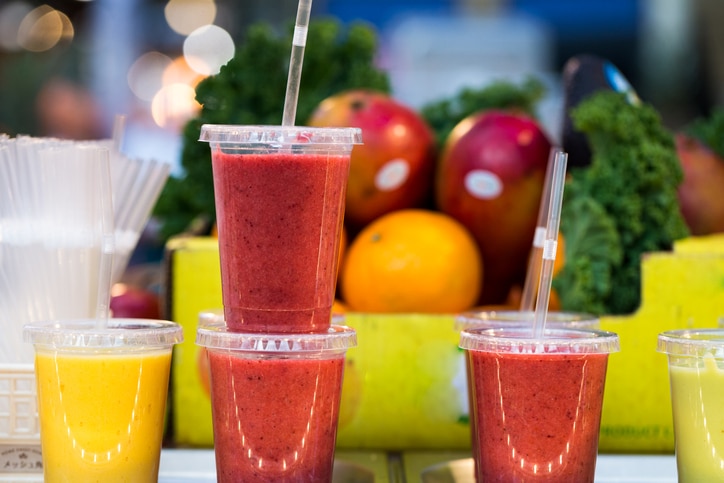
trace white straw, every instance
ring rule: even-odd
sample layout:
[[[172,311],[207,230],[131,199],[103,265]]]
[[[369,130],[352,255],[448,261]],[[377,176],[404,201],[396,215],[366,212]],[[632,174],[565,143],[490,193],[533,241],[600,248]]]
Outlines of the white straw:
[[[295,121],[302,67],[308,27],[312,4],[312,0],[299,0],[297,13],[293,37],[289,71],[288,76],[282,123],[283,126],[293,126]]]
[[[80,142],[21,136],[14,139],[2,139],[0,146],[0,191],[3,202],[0,206],[0,259],[2,263],[0,274],[0,327],[3,335],[0,339],[0,362],[32,362],[33,353],[31,345],[22,342],[22,327],[25,323],[49,319],[106,317],[110,288],[110,260],[113,255],[113,218],[108,160],[108,150]]]
[[[557,152],[554,163],[551,194],[546,227],[546,235],[543,247],[539,288],[536,304],[533,332],[534,338],[541,338],[544,333],[551,288],[553,267],[555,260],[562,205],[568,154],[564,152]]]

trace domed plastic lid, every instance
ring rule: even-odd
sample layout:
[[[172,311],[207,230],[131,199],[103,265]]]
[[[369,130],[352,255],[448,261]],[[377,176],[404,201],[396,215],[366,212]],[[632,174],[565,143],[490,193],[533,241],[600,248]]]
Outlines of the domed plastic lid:
[[[459,346],[464,349],[476,351],[530,354],[577,354],[610,353],[619,351],[619,340],[618,335],[612,332],[589,329],[545,329],[543,338],[533,338],[530,328],[476,328],[462,331]]]
[[[226,326],[223,315],[215,311],[208,311],[200,313],[196,341],[198,345],[213,349],[222,349],[247,352],[292,354],[297,353],[304,353],[343,352],[352,347],[356,346],[356,332],[352,329],[342,325],[332,324],[327,331],[319,333],[289,334],[254,333],[229,331]],[[337,316],[333,318],[333,322],[338,322],[343,319]]]
[[[710,328],[712,329],[691,329],[673,330],[664,332],[658,336],[657,351],[663,353],[671,355],[680,356],[702,357],[708,354],[715,356],[717,358],[724,358],[724,329]]]
[[[468,311],[455,317],[455,330],[464,330],[472,328],[479,328],[532,327],[535,316],[535,311],[497,310]],[[570,312],[548,311],[546,318],[546,326],[550,328],[574,328],[593,329],[598,328],[600,321],[598,317],[591,314]]]
[[[24,340],[38,346],[45,346],[58,349],[85,349],[160,347],[170,346],[183,341],[183,330],[178,324],[168,321],[145,319],[133,319],[113,318],[108,320],[106,326],[101,326],[96,319],[86,319],[55,321],[28,324],[24,326]]]
[[[362,144],[362,132],[360,128],[335,128],[298,126],[226,125],[202,124],[199,140],[214,143],[291,145],[323,144],[328,145],[349,145]]]

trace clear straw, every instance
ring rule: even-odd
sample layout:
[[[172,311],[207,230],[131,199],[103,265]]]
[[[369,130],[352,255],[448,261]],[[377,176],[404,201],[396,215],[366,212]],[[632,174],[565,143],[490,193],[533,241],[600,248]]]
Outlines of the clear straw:
[[[110,316],[110,304],[112,280],[113,261],[115,253],[115,228],[114,211],[112,199],[112,190],[110,160],[110,152],[98,149],[96,154],[100,159],[98,166],[100,172],[98,176],[100,184],[100,202],[102,233],[98,288],[96,315],[96,321],[101,328],[106,327]]]
[[[299,90],[304,53],[306,43],[308,27],[312,4],[312,0],[299,0],[294,32],[293,36],[289,70],[282,122],[282,126],[293,126],[295,121]]]
[[[535,305],[535,297],[537,292],[540,273],[542,252],[546,233],[546,222],[549,210],[554,159],[561,150],[559,147],[552,147],[550,151],[547,165],[535,232],[523,289],[520,306],[520,311],[533,312]]]
[[[562,151],[557,153],[554,161],[550,200],[546,228],[546,235],[543,247],[539,288],[536,304],[533,332],[534,338],[541,338],[544,333],[551,288],[553,267],[555,260],[560,222],[566,171],[568,154]]]
[[[117,114],[114,119],[113,129],[112,136],[112,146],[115,151],[120,152],[121,150],[125,128],[125,121],[126,119],[124,115]]]

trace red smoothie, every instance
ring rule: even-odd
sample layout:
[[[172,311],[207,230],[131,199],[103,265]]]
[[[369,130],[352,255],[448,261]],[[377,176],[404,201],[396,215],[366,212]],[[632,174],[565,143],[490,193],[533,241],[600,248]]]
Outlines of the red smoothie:
[[[218,482],[277,482],[331,482],[344,361],[344,354],[318,359],[283,358],[278,356],[240,355],[234,352],[209,350],[209,360],[211,373],[214,438]]]
[[[471,373],[474,380],[472,400],[475,410],[477,479],[486,483],[499,482],[569,482],[582,483],[594,481],[601,412],[608,353],[548,353],[542,354],[476,351],[471,349],[468,354]]]
[[[227,323],[231,330],[250,332],[319,332],[329,327],[331,310],[335,292],[339,244],[344,214],[344,204],[350,159],[348,154],[232,154],[212,150],[212,159],[217,215],[224,309]]]

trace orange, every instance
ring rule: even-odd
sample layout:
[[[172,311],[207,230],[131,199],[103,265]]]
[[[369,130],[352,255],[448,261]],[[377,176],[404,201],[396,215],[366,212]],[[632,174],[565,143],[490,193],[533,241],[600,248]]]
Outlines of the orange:
[[[563,235],[559,232],[557,241],[556,252],[552,273],[554,277],[563,267],[565,262],[565,241]]]
[[[453,218],[443,213],[417,209],[409,209],[391,212],[373,221],[358,234],[348,247],[341,278],[341,289],[342,297],[352,311],[373,312],[454,313],[471,308],[477,301],[481,291],[483,266],[480,251],[473,237],[465,227]]]
[[[348,308],[344,303],[338,299],[333,300],[332,310],[331,308],[332,314],[342,314],[346,313],[349,309]]]

